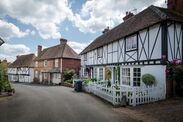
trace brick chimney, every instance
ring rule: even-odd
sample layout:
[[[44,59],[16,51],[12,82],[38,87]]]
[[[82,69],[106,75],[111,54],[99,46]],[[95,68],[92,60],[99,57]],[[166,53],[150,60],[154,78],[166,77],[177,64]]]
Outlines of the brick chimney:
[[[123,16],[123,20],[126,21],[130,18],[134,16],[134,14],[130,12],[129,13],[127,10],[126,15],[124,18]]]
[[[105,28],[102,32],[103,34],[109,31],[109,27]]]
[[[175,11],[179,13],[183,14],[183,0],[168,0],[167,7],[168,5],[168,9]]]
[[[38,45],[37,54],[38,57],[41,53],[42,51],[42,46],[40,45]]]
[[[67,43],[67,39],[61,38],[60,41],[61,46],[62,44],[66,44]]]

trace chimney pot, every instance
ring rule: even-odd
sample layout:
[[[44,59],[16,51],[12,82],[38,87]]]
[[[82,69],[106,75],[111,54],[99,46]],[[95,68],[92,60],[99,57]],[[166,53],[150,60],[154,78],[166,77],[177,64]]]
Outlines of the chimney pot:
[[[62,44],[66,44],[67,43],[67,39],[61,38],[60,41],[61,46]]]
[[[125,21],[126,21],[130,18],[134,16],[135,15],[131,12],[128,12],[127,10],[126,15],[127,16],[123,17],[124,22]]]
[[[109,31],[109,26],[102,31],[103,34]]]
[[[41,54],[42,50],[42,46],[40,45],[38,45],[37,56],[39,56]]]

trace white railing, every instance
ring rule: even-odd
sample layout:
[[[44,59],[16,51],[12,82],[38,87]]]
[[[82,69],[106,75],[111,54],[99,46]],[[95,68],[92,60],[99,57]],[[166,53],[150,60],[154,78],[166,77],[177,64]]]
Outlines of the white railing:
[[[117,89],[115,86],[109,87],[103,86],[99,84],[95,83],[91,83],[87,85],[84,85],[83,87],[86,92],[92,93],[106,100],[114,105],[119,105],[122,101],[122,96],[126,98],[126,102],[130,105],[134,106],[147,103],[154,102],[160,100],[165,99],[165,91],[163,88],[155,86],[147,87],[139,87],[121,86],[117,86]]]

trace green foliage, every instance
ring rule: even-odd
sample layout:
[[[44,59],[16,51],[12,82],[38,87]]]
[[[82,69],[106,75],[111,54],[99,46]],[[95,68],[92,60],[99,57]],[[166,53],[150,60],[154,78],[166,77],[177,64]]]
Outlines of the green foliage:
[[[96,82],[98,80],[96,78],[92,78],[91,80],[92,82]]]
[[[5,69],[2,64],[1,62],[0,65],[0,92],[4,91],[8,91],[8,90],[12,89],[9,81],[5,79]]]
[[[75,75],[75,71],[74,70],[70,70],[66,69],[63,73],[63,74],[64,81],[71,80],[72,80],[74,75]]]
[[[85,79],[83,80],[84,84],[88,84],[92,82],[92,80],[90,79]]]
[[[150,74],[144,74],[142,77],[142,81],[143,81],[145,85],[149,86],[153,86],[151,85],[155,84],[156,80],[154,76]]]
[[[73,80],[67,80],[65,81],[64,82],[71,84],[73,83]]]

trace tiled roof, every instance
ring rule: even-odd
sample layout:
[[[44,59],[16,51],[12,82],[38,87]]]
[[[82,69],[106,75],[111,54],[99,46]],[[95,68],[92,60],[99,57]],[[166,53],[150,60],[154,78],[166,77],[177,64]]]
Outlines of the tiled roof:
[[[61,44],[51,47],[43,49],[43,50],[39,56],[38,57],[37,56],[35,60],[43,60],[48,59],[63,58],[67,58],[76,59],[80,59],[80,57],[71,47],[67,45],[67,43],[63,44]]]
[[[83,54],[90,51],[100,47],[102,46],[118,40],[141,30],[145,28],[153,25],[160,22],[168,19],[173,20],[179,21],[183,22],[183,17],[182,15],[175,12],[167,9],[154,6],[151,6],[136,15],[130,18],[126,21],[120,24],[114,28],[103,34],[97,38],[87,47],[80,53]]]
[[[16,60],[8,66],[10,67],[8,68],[19,67],[34,67],[34,62],[33,61],[35,57],[35,55],[33,54],[30,54],[26,55],[22,55],[18,56]]]

